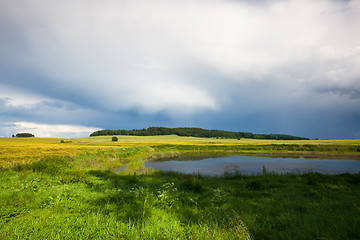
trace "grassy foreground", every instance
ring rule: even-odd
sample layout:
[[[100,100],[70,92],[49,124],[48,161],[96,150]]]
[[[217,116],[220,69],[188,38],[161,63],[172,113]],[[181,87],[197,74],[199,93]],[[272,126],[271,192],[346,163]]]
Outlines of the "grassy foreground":
[[[360,235],[360,174],[323,175],[314,173],[299,175],[288,174],[282,175],[265,174],[258,176],[229,175],[222,177],[187,176],[179,174],[149,171],[135,172],[143,167],[143,163],[146,157],[185,152],[213,152],[217,150],[238,153],[242,151],[272,154],[274,152],[292,152],[284,146],[288,144],[298,152],[312,152],[304,150],[304,143],[275,141],[250,143],[226,142],[220,139],[180,139],[170,135],[167,139],[162,137],[147,139],[129,139],[113,143],[104,139],[73,139],[71,143],[59,144],[60,139],[0,139],[1,161],[3,168],[0,172],[0,239],[181,239],[358,239]],[[341,142],[329,142],[313,148],[317,151],[321,148],[329,153],[342,151],[346,155],[356,156],[359,141]],[[117,174],[107,169],[122,167],[125,163],[128,167],[125,172]],[[12,153],[14,157],[15,164],[10,161]],[[259,145],[255,150],[247,149]],[[275,150],[276,143],[280,146]],[[271,151],[267,146],[273,146]]]

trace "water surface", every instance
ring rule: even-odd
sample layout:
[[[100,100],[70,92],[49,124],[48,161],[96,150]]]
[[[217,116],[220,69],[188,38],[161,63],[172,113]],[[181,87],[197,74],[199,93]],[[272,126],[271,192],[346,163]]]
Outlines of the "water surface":
[[[317,172],[327,174],[335,174],[348,172],[351,173],[356,173],[360,172],[360,161],[342,160],[332,160],[297,158],[274,158],[266,157],[244,156],[207,157],[203,159],[199,160],[199,157],[194,156],[192,161],[191,157],[187,157],[186,161],[182,160],[172,160],[153,162],[146,162],[145,166],[149,168],[158,169],[164,171],[172,171],[187,174],[196,174],[198,173],[211,176],[222,175],[226,173],[235,173],[237,172],[248,175],[263,173],[263,166],[265,166],[267,172],[283,173],[292,172],[290,173]]]

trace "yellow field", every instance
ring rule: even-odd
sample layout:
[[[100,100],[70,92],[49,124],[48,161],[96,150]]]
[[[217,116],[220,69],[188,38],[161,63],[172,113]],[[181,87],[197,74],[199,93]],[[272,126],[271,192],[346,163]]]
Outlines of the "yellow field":
[[[186,137],[182,137],[175,135],[153,136],[130,136],[119,135],[115,136],[120,140],[118,142],[112,144],[131,145],[143,145],[166,144],[173,144],[196,145],[219,144],[242,145],[256,145],[279,144],[312,144],[347,145],[360,145],[360,139],[330,140],[273,140],[251,139],[246,139],[244,138],[239,140],[235,139],[226,139],[206,138]],[[88,143],[86,144],[95,143],[111,143],[112,136],[97,136],[93,137],[90,137],[74,139],[73,142],[80,143]]]
[[[112,136],[102,136],[71,139],[63,139],[66,141],[72,141],[72,143],[60,143],[61,139],[53,138],[0,138],[0,168],[15,164],[29,163],[40,159],[46,156],[63,156],[68,155],[72,156],[82,152],[93,152],[120,147],[142,146],[167,144],[180,145],[257,145],[280,144],[296,144],[303,145],[307,144],[322,145],[360,145],[360,140],[273,140],[244,139],[239,140],[233,139],[197,138],[193,137],[182,137],[175,135],[170,135],[166,136],[118,136],[119,142],[111,142]]]
[[[60,143],[61,139],[49,138],[0,138],[0,168],[15,164],[20,164],[29,163],[40,159],[46,156],[56,156],[75,155],[81,152],[91,152],[113,148],[113,146],[93,145],[91,144],[87,145],[72,143]]]

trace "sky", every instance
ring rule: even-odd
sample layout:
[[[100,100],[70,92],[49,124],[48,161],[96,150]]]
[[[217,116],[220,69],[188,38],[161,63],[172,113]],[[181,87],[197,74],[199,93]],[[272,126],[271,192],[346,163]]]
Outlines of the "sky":
[[[64,0],[60,1],[38,0],[0,0],[0,137],[8,137],[19,132],[30,132],[39,137],[84,137],[99,129],[138,129],[153,126],[176,127],[192,127],[271,134],[275,133],[322,139],[331,138],[360,138],[360,1],[354,0],[146,0]]]

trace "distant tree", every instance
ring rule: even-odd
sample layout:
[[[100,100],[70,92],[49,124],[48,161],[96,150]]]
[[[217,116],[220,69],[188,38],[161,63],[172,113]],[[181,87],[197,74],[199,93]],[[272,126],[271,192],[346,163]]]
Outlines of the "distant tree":
[[[112,141],[118,141],[118,138],[114,136],[113,138],[112,136]]]
[[[121,135],[130,135],[145,136],[166,135],[170,135],[174,134],[180,136],[204,137],[209,138],[228,138],[237,139],[246,138],[259,139],[294,140],[308,140],[308,138],[304,138],[295,136],[279,134],[255,134],[248,132],[233,132],[221,130],[210,130],[199,128],[176,128],[154,127],[150,127],[146,129],[120,130],[100,130],[93,133],[89,136]]]
[[[17,132],[16,137],[35,137],[33,134],[29,133],[18,133]]]

